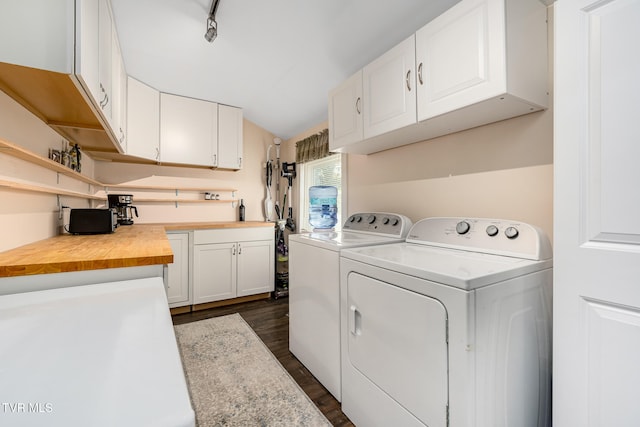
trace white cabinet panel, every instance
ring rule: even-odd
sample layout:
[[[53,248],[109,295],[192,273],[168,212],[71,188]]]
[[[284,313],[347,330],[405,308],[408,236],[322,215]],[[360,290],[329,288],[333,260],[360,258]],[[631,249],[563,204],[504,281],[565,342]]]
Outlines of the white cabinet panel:
[[[192,300],[189,283],[189,270],[190,266],[189,259],[189,233],[168,233],[167,237],[171,245],[172,251],[174,255],[174,262],[168,265],[166,270],[164,279],[169,305],[171,307],[190,305]]]
[[[160,122],[160,96],[159,91],[135,79],[129,77],[127,81],[127,150],[126,154],[152,160],[159,160]]]
[[[194,245],[194,294],[193,303],[197,304],[232,298],[236,296],[236,273],[237,257],[236,255],[237,247],[236,243],[218,243],[216,244]]]
[[[274,291],[274,228],[266,227],[236,229],[194,230],[194,298],[193,303],[197,304]]]
[[[261,293],[270,292],[274,290],[274,267],[273,263],[274,255],[274,244],[273,240],[264,240],[266,241],[239,242],[238,247],[237,296],[243,296]]]
[[[76,39],[75,72],[78,78],[89,92],[96,104],[100,98],[99,61],[99,48],[100,44],[99,29],[99,3],[94,0],[81,0],[76,2]]]
[[[220,168],[237,169],[242,168],[243,148],[243,114],[242,109],[224,105],[218,105],[218,129],[216,166]]]
[[[419,81],[418,116],[419,120],[424,120],[488,98],[504,92],[506,88],[504,36],[504,1],[474,0],[462,2],[428,24],[416,33],[416,58],[418,65]]]
[[[98,52],[99,64],[99,84],[100,92],[99,105],[108,123],[112,118],[112,41],[113,21],[108,0],[99,0],[99,48]]]
[[[170,163],[176,163],[206,166],[214,166],[213,158],[214,150],[217,144],[217,114],[218,104],[196,99],[162,93],[160,97],[160,161]]]
[[[363,70],[363,128],[364,138],[369,138],[412,124],[416,123],[415,53],[415,40],[413,35],[368,65]]]
[[[331,150],[350,145],[363,139],[362,94],[362,71],[360,70],[339,86],[330,92],[329,97],[329,145]]]

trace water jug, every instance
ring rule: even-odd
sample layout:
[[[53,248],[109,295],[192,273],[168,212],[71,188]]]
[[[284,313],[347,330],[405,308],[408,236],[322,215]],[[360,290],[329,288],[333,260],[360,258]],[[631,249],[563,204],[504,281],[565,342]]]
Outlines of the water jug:
[[[316,229],[330,229],[334,227],[337,222],[337,188],[333,186],[313,186],[309,188],[309,223]]]

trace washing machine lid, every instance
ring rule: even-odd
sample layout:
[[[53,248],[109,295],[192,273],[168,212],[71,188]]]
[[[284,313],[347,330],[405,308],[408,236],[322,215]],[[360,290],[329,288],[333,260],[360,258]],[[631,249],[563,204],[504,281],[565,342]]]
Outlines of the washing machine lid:
[[[552,267],[552,259],[538,261],[498,255],[444,248],[408,243],[404,242],[387,245],[371,247],[363,247],[345,250],[341,252],[341,257],[354,260],[393,271],[413,276],[465,290],[471,290]]]
[[[297,242],[335,251],[340,251],[346,248],[350,248],[395,243],[404,241],[404,239],[359,232],[352,232],[344,231],[340,232],[328,231],[319,231],[317,232],[293,234],[289,235],[290,242]]]

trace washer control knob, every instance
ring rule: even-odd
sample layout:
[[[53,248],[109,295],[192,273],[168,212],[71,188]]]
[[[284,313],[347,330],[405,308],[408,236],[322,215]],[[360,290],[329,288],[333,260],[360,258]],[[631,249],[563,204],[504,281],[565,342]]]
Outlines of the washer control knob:
[[[470,224],[466,221],[461,221],[457,223],[456,228],[456,232],[461,235],[463,235],[470,231]]]
[[[489,225],[486,229],[486,231],[487,235],[492,237],[497,235],[499,231],[498,227],[494,225]]]
[[[357,216],[356,218],[356,222],[359,223],[362,221],[362,217],[361,216]]]
[[[518,229],[512,226],[505,229],[505,233],[506,237],[510,239],[514,239],[518,237],[519,233]]]
[[[348,221],[352,223],[356,221],[356,216],[351,216],[350,220]]]
[[[392,224],[392,226],[397,226],[399,224],[399,220],[400,219],[397,218],[393,219]]]
[[[369,224],[373,224],[376,220],[376,216],[374,215],[369,215],[367,219],[367,221]]]
[[[390,219],[387,217],[386,216],[383,220],[383,224],[386,225],[390,223]]]

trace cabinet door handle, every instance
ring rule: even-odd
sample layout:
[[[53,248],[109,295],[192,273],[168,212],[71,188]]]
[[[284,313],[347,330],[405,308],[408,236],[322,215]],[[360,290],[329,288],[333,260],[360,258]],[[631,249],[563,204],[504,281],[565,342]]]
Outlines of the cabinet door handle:
[[[217,154],[214,154],[213,157],[213,165],[216,166],[217,166]]]
[[[236,253],[236,245],[234,244],[232,248],[232,255],[234,255],[235,257]]]
[[[411,86],[410,82],[411,70],[408,70],[406,74],[406,83],[408,91],[411,91]]]
[[[242,245],[238,244],[238,255],[241,255],[242,251],[241,250],[241,246]]]
[[[159,153],[160,155],[159,148],[157,147],[155,148],[156,154],[155,156],[156,160],[159,160]]]
[[[242,167],[242,157],[239,157],[238,164],[239,167]]]
[[[355,104],[357,113],[360,114],[361,114],[360,106],[361,100],[361,99],[362,98],[358,97]]]
[[[424,84],[423,81],[422,71],[423,67],[423,63],[420,63],[418,67],[418,76],[419,84],[422,85]]]

